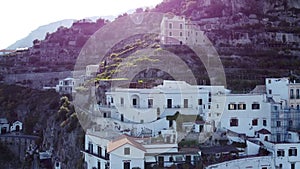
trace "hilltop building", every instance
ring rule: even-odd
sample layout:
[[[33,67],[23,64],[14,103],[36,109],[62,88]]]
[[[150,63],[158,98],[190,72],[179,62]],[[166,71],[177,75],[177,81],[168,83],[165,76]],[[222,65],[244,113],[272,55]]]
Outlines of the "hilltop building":
[[[161,36],[160,34],[161,42],[162,44],[171,45],[182,45],[180,44],[189,45],[202,45],[209,41],[204,37],[204,32],[200,30],[200,27],[195,24],[191,21],[181,16],[177,16],[169,14],[168,14],[163,17],[161,24]]]

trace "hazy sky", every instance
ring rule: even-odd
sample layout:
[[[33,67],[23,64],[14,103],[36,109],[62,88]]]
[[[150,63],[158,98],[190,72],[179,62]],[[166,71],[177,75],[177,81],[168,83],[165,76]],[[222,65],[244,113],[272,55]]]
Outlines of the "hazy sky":
[[[0,30],[0,49],[3,49],[14,43],[16,41],[28,35],[32,31],[40,26],[48,24],[57,21],[65,19],[81,19],[86,17],[99,16],[116,15],[121,14],[129,10],[138,8],[139,7],[150,6],[154,6],[163,0],[5,0],[1,2],[0,19],[1,23]]]

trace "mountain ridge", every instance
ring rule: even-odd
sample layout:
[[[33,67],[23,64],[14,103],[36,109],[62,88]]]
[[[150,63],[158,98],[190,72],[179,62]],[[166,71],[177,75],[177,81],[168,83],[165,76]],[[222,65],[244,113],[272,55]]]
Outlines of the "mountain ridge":
[[[23,48],[32,47],[33,45],[33,41],[37,39],[40,40],[44,40],[47,34],[47,33],[51,33],[56,32],[59,27],[63,27],[70,28],[75,21],[79,21],[76,19],[66,19],[57,21],[44,25],[40,26],[34,30],[30,32],[27,36],[22,38],[18,40],[14,43],[7,47],[6,49],[10,49],[13,50],[19,48]],[[88,19],[94,22],[98,19],[101,18],[111,21],[116,17],[114,16],[111,15],[107,16],[98,16],[86,17],[82,19]]]

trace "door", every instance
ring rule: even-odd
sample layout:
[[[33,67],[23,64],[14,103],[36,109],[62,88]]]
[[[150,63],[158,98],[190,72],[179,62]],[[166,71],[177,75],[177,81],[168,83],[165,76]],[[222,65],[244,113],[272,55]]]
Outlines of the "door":
[[[159,166],[162,167],[164,166],[164,157],[163,156],[159,156],[158,159]]]
[[[20,131],[20,126],[18,125],[16,125],[16,130],[17,132]]]
[[[7,132],[7,128],[6,127],[2,127],[1,130],[1,134],[5,134]]]
[[[186,157],[186,163],[191,163],[191,157],[192,156],[188,155]]]
[[[124,162],[124,169],[130,169],[130,162]]]

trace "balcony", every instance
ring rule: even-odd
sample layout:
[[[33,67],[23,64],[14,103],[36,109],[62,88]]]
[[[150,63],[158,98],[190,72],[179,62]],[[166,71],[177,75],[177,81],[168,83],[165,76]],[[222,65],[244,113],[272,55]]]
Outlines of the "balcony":
[[[86,153],[87,154],[92,155],[98,158],[105,160],[109,160],[109,154],[106,153],[105,156],[101,155],[97,154],[99,153],[94,153],[90,150],[83,150],[82,152]]]
[[[184,109],[193,108],[193,106],[191,105],[170,105],[172,106],[168,105],[164,105],[164,108],[167,109]]]

